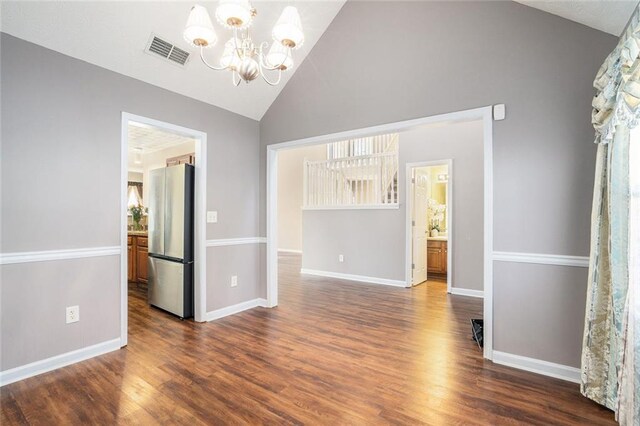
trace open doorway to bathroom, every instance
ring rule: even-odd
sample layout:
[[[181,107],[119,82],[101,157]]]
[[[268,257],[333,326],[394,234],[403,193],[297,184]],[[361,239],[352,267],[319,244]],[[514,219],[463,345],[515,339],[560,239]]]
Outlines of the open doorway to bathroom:
[[[446,286],[446,291],[450,292],[451,283],[452,247],[449,237],[452,223],[451,217],[452,211],[452,184],[451,180],[452,160],[443,160],[424,163],[416,163],[407,165],[407,175],[411,180],[410,191],[411,250],[412,265],[411,272],[411,284],[414,286],[429,282],[429,285]]]

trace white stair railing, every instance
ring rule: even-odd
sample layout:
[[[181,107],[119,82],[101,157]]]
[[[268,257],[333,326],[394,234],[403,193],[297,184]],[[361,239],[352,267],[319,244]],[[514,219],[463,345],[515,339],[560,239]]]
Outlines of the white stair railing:
[[[333,208],[355,206],[365,206],[398,205],[397,186],[398,156],[396,151],[339,158],[322,161],[304,161],[304,208]]]
[[[397,186],[398,170],[398,165],[397,160],[399,135],[397,134],[382,135],[388,137],[384,141],[384,153],[395,153],[396,157],[396,163],[394,168],[383,169],[382,184],[384,189],[386,198],[390,201],[397,204],[398,200]]]
[[[379,135],[330,143],[327,146],[327,157],[329,160],[377,154],[388,152],[397,152],[398,133],[392,134]]]

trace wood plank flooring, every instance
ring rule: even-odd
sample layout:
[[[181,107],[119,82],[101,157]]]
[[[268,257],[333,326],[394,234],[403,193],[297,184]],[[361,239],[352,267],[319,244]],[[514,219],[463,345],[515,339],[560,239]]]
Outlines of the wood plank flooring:
[[[465,424],[615,424],[612,413],[581,396],[575,384],[485,362],[470,335],[469,318],[482,316],[482,300],[446,295],[446,283],[428,282],[411,290],[299,275],[299,255],[282,255],[280,263],[280,306],[275,309],[258,308],[206,324],[182,321],[147,306],[143,294],[134,288],[130,292],[129,319],[129,343],[128,348],[0,388],[1,425],[24,424],[320,424],[429,424],[436,425]]]

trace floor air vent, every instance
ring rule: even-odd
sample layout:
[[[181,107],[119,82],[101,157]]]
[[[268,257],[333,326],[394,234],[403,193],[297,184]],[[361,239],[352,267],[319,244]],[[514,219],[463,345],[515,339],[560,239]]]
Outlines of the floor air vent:
[[[190,53],[177,47],[171,43],[153,34],[152,34],[146,47],[145,52],[155,55],[157,55],[173,63],[183,66],[187,63]]]

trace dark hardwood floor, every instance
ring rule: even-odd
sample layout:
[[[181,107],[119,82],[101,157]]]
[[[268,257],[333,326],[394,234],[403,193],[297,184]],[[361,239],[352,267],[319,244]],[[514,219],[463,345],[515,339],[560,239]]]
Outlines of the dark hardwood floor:
[[[129,322],[129,344],[127,348],[1,388],[1,424],[142,424],[165,423],[196,424],[386,424],[614,424],[612,413],[581,396],[575,384],[485,362],[470,335],[469,318],[482,315],[481,299],[445,295],[446,283],[432,281],[412,289],[360,284],[332,279],[299,276],[299,256],[282,255],[280,265],[280,306],[275,309],[258,308],[205,324],[182,321],[147,306],[140,289],[130,289]]]

